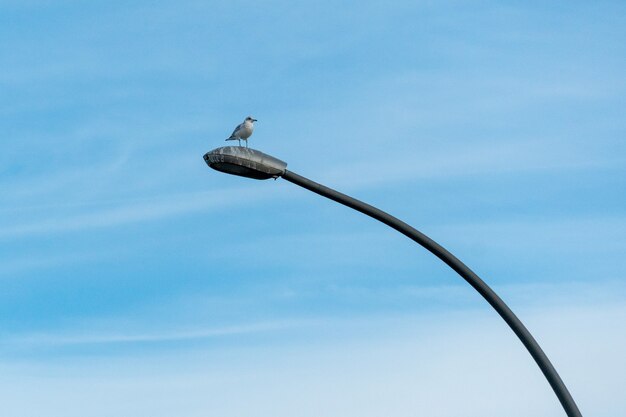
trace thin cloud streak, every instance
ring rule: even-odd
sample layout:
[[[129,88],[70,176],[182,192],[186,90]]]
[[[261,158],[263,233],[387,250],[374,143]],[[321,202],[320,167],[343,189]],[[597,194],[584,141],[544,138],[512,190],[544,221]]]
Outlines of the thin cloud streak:
[[[436,317],[449,315],[486,314],[496,319],[495,312],[478,301],[477,294],[465,284],[453,285],[403,285],[392,288],[374,288],[344,285],[331,288],[333,292],[365,302],[369,299],[414,299],[419,306],[424,301],[426,305],[417,313],[390,312],[351,317],[342,316],[332,317],[319,312],[316,317],[294,315],[261,321],[242,320],[238,323],[218,325],[189,325],[190,317],[204,317],[215,308],[213,300],[198,296],[188,296],[157,307],[161,311],[186,311],[182,317],[170,316],[165,327],[154,329],[154,318],[159,315],[151,308],[132,315],[127,314],[122,318],[112,318],[105,322],[98,320],[85,320],[74,324],[75,330],[68,329],[55,332],[38,332],[7,335],[1,339],[3,346],[24,347],[40,347],[136,343],[153,343],[213,339],[236,335],[278,333],[284,338],[290,338],[296,332],[305,331],[312,334],[320,331],[325,334],[331,329],[342,328],[360,332],[372,326],[387,326],[383,323],[429,322],[431,316]],[[500,285],[493,288],[526,317],[536,317],[541,311],[564,312],[604,309],[623,310],[626,299],[626,285],[621,281],[598,282],[537,283]],[[221,305],[241,305],[244,299],[258,300],[257,291],[252,293],[219,298]],[[267,299],[275,302],[284,296],[280,285],[275,288],[266,288],[264,292]],[[452,301],[463,307],[449,307],[445,313],[439,308],[432,310],[432,300]],[[297,291],[289,297],[310,297],[305,293],[298,293]]]
[[[123,343],[151,343],[181,341],[198,340],[238,335],[274,332],[297,327],[310,326],[314,321],[298,320],[284,320],[278,321],[251,323],[237,325],[186,330],[179,330],[155,332],[146,332],[140,331],[129,333],[128,331],[117,333],[102,332],[98,333],[82,332],[78,334],[34,334],[12,338],[4,341],[19,346],[47,346],[72,345],[112,344]]]
[[[513,143],[455,146],[451,149],[425,150],[418,154],[406,156],[406,152],[402,152],[393,159],[384,160],[376,160],[376,175],[362,175],[371,171],[372,161],[354,162],[342,165],[338,168],[326,169],[319,180],[325,183],[332,183],[343,187],[358,188],[376,187],[389,183],[406,182],[430,179],[447,179],[474,176],[489,176],[501,174],[513,174],[573,171],[600,169],[612,169],[623,170],[626,165],[626,158],[619,155],[601,156],[590,155],[586,150],[568,150],[567,143],[549,143],[542,141],[528,141],[520,143]]]
[[[71,232],[92,229],[113,227],[133,223],[152,221],[192,213],[203,210],[221,209],[243,201],[248,201],[252,196],[256,199],[268,198],[268,192],[261,189],[244,189],[226,190],[180,194],[174,194],[147,202],[123,205],[114,208],[81,213],[71,217],[64,217],[29,223],[25,223],[4,227],[0,232],[0,239],[5,239],[47,234]]]
[[[191,350],[182,355],[178,352],[162,352],[130,357],[95,356],[42,362],[0,362],[0,399],[5,410],[15,417],[37,414],[45,405],[48,416],[111,415],[133,412],[157,417],[183,412],[187,415],[207,415],[236,416],[253,414],[278,416],[336,414],[347,416],[414,415],[416,410],[434,417],[468,416],[472,417],[529,416],[549,417],[563,414],[557,399],[531,358],[511,332],[488,313],[465,313],[459,314],[437,314],[400,323],[387,320],[364,323],[357,329],[348,323],[342,337],[317,339],[268,350],[248,342],[245,347]],[[584,414],[590,409],[598,417],[613,417],[626,412],[620,393],[626,388],[624,384],[626,338],[613,332],[626,317],[625,308],[591,307],[534,310],[527,322],[573,394]],[[78,399],[85,402],[81,407],[67,407],[66,403]],[[486,397],[490,401],[475,401]]]
[[[24,257],[5,259],[0,259],[0,278],[9,277],[21,273],[36,270],[42,270],[47,273],[53,268],[71,264],[80,264],[88,262],[94,262],[111,259],[119,258],[120,253],[116,251],[111,251],[106,253],[80,252],[74,251],[68,252],[64,251],[53,255],[43,253],[36,256],[31,255]]]

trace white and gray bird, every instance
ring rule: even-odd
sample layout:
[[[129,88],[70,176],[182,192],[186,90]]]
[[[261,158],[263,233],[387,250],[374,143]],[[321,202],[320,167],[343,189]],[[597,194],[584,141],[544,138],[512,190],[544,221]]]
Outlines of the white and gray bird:
[[[247,143],[248,138],[252,135],[254,128],[254,124],[257,120],[249,116],[248,115],[243,122],[236,127],[230,137],[226,139],[226,141],[231,140],[239,140],[239,146],[241,146],[241,140],[244,140],[246,143],[246,147],[248,147],[248,141]]]

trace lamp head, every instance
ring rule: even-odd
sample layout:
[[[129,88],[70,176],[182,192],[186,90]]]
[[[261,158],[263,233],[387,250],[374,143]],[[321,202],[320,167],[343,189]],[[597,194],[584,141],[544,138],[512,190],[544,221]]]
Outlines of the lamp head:
[[[277,178],[285,173],[287,164],[280,160],[264,153],[250,148],[246,148],[238,146],[228,146],[215,149],[205,154],[204,159],[208,166],[218,171],[230,174],[256,179],[262,179]]]

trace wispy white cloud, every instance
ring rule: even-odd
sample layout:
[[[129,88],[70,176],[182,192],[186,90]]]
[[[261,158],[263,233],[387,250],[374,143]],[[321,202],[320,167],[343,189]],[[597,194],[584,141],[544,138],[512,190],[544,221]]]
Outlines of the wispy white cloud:
[[[0,232],[0,238],[4,239],[36,235],[112,227],[139,222],[153,221],[179,215],[191,213],[203,210],[217,209],[229,206],[238,202],[246,201],[252,197],[261,199],[269,196],[266,190],[256,189],[242,189],[176,194],[170,195],[153,199],[148,199],[138,203],[116,205],[112,208],[91,210],[74,215],[58,217],[44,220],[7,225]]]
[[[572,216],[568,217],[560,216],[556,218],[548,217],[535,219],[486,221],[474,223],[453,223],[434,225],[435,233],[448,241],[453,241],[462,245],[500,248],[508,250],[517,250],[521,253],[527,253],[529,248],[534,248],[538,251],[580,253],[588,256],[599,253],[614,254],[623,250],[626,243],[626,215],[602,215]]]
[[[430,316],[442,314],[441,308],[433,308],[433,300],[440,302],[445,301],[451,315],[475,314],[480,311],[488,311],[497,316],[466,283],[434,285],[407,284],[390,287],[370,287],[363,285],[347,285],[338,281],[337,286],[325,287],[328,291],[346,298],[357,298],[362,304],[372,300],[413,300],[419,312],[401,313],[397,312],[361,313],[345,316],[333,317],[323,312],[302,315],[293,312],[280,318],[257,320],[240,318],[239,322],[226,324],[202,324],[200,318],[210,317],[216,308],[226,309],[228,305],[241,306],[247,297],[258,301],[258,291],[220,296],[190,294],[118,317],[91,319],[83,318],[73,323],[69,328],[47,331],[6,334],[1,339],[4,346],[45,348],[59,346],[136,343],[155,343],[176,341],[185,342],[248,334],[253,340],[254,334],[281,333],[281,339],[287,339],[297,333],[324,334],[333,335],[337,329],[350,329],[357,335],[368,331],[369,325],[385,327],[388,322],[428,322]],[[622,309],[626,304],[626,281],[622,280],[584,281],[562,283],[544,282],[499,285],[493,287],[514,309],[523,312],[523,317],[536,315],[540,311],[569,311],[603,309]],[[284,298],[283,287],[279,284],[274,287],[268,286],[263,289],[265,299],[274,302]],[[298,287],[290,297],[310,297],[305,293],[298,293]],[[163,311],[176,312],[156,321]],[[178,345],[177,349],[186,349],[184,345]]]
[[[44,270],[48,271],[54,268],[70,264],[72,265],[90,262],[101,261],[107,259],[111,259],[120,256],[119,252],[113,252],[105,253],[99,252],[95,253],[92,251],[86,252],[74,251],[69,252],[65,251],[60,251],[55,254],[48,252],[16,257],[12,257],[8,259],[2,259],[0,263],[0,277],[10,277],[20,273],[40,270]]]
[[[461,314],[438,313],[415,319],[369,320],[360,324],[343,323],[341,332],[322,338],[313,333],[310,338],[295,343],[269,347],[250,342],[244,346],[172,352],[124,357],[92,357],[28,362],[0,363],[0,397],[5,411],[16,417],[44,413],[50,416],[131,414],[169,415],[180,412],[190,416],[212,414],[227,416],[257,414],[278,416],[336,414],[347,416],[414,415],[416,411],[436,417],[469,416],[473,417],[528,416],[550,417],[564,414],[556,397],[530,357],[512,333],[490,312],[465,312]],[[625,307],[574,307],[567,309],[541,309],[525,314],[526,321],[561,375],[585,415],[613,417],[626,412],[626,404],[623,400],[626,338],[616,330],[626,318]]]
[[[15,208],[19,209],[20,204],[30,203],[34,200],[40,204],[52,199],[57,204],[67,204],[71,198],[72,194],[82,194],[92,188],[94,184],[101,184],[104,178],[110,178],[122,170],[127,163],[130,155],[129,148],[125,146],[117,150],[110,147],[106,149],[106,153],[111,155],[100,161],[99,155],[93,155],[89,154],[87,160],[80,163],[73,162],[72,166],[51,167],[44,167],[35,174],[19,176],[6,175],[0,178],[0,182],[5,194],[0,210],[10,210]],[[85,183],[86,178],[91,181]]]
[[[425,149],[419,152],[407,152],[400,143],[388,148],[397,152],[389,152],[385,157],[372,160],[351,161],[334,168],[327,168],[320,177],[319,181],[352,188],[363,188],[390,183],[436,179],[483,176],[488,175],[563,172],[596,169],[623,169],[626,164],[626,158],[621,155],[593,155],[593,151],[583,148],[577,149],[565,141],[526,140],[515,142],[477,144],[473,143],[456,145],[449,144],[450,148]]]
[[[558,214],[553,216],[529,216],[524,219],[506,219],[477,221],[440,219],[413,225],[470,264],[478,262],[489,265],[506,275],[511,274],[508,266],[512,260],[519,262],[545,262],[547,258],[555,261],[594,268],[600,263],[613,266],[614,276],[604,278],[617,278],[626,264],[622,260],[626,231],[626,217],[618,215],[587,215],[566,217]],[[279,233],[252,237],[232,243],[225,242],[206,256],[212,259],[236,259],[236,253],[253,254],[256,265],[284,265],[303,272],[312,267],[319,272],[321,258],[326,272],[332,272],[336,267],[381,268],[388,271],[409,271],[416,268],[426,257],[430,266],[432,256],[415,244],[390,229],[376,227],[370,231],[357,231],[346,229],[336,232]]]
[[[296,327],[300,328],[313,324],[313,320],[283,320],[281,321],[259,322],[225,326],[219,326],[181,330],[150,331],[140,330],[134,332],[120,330],[116,332],[102,331],[98,332],[88,331],[66,334],[42,333],[20,336],[4,341],[19,346],[39,346],[80,345],[127,343],[154,343],[178,341],[188,341],[224,337],[228,336],[283,331]]]

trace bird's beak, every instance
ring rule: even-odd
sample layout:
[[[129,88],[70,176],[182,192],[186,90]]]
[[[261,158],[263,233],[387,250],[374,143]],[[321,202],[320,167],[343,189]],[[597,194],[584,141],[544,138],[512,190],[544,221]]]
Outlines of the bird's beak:
[[[256,122],[258,120],[256,119],[252,119],[253,122]]]

